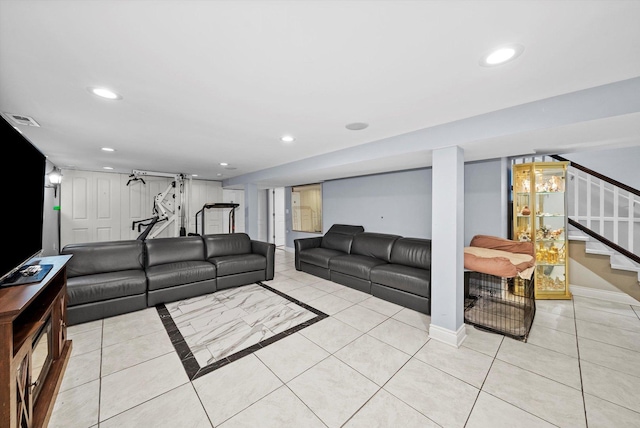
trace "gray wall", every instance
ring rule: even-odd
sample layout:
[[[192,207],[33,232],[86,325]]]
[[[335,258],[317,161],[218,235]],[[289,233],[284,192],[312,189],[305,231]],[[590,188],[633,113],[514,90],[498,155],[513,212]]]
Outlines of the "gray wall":
[[[497,236],[508,238],[508,200],[510,191],[508,177],[510,171],[506,159],[496,159],[494,160],[477,162],[465,164],[465,236],[465,246],[477,234]]]
[[[562,156],[570,160],[636,189],[640,189],[640,174],[638,171],[638,165],[640,161],[640,145],[630,147],[605,150],[593,150],[562,154]]]
[[[373,175],[323,182],[323,230],[327,230],[335,223],[361,225],[369,232],[387,233],[414,237],[427,238],[431,237],[431,168],[416,170]]]
[[[335,223],[363,225],[365,231],[396,234],[409,237],[431,238],[431,202],[432,172],[430,167],[422,169],[364,176],[323,182],[323,231],[328,230]],[[482,234],[507,237],[507,230],[508,168],[505,160],[497,160],[469,163],[465,165],[465,245],[477,234]],[[286,224],[287,234],[286,247],[293,248],[294,239],[322,235],[291,231],[290,194],[292,188],[285,188]]]

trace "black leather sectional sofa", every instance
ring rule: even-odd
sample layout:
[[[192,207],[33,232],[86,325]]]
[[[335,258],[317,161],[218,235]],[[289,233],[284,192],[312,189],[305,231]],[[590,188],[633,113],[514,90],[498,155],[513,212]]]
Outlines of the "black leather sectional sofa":
[[[431,240],[427,239],[401,237],[397,235],[365,232],[363,226],[342,225],[338,224],[332,226],[322,237],[304,238],[295,240],[295,265],[296,269],[345,285],[383,299],[427,314],[431,313],[430,297],[431,291]]]
[[[224,234],[150,239],[145,241],[133,240],[75,244],[66,245],[60,253],[73,255],[67,265],[67,323],[72,325],[138,310],[164,303],[214,292],[221,289],[274,279],[274,267],[275,245],[250,239],[246,233]]]

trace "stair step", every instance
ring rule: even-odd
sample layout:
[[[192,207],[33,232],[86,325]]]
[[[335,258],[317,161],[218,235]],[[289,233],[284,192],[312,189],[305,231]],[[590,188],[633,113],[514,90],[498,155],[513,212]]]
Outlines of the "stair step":
[[[588,235],[575,227],[576,226],[569,225],[568,228],[567,232],[567,236],[568,240],[579,241],[589,241],[590,239],[589,235]]]
[[[587,241],[585,247],[585,251],[590,254],[613,255],[618,254],[613,250],[607,246],[598,241]]]
[[[640,264],[636,263],[632,260],[629,259],[624,256],[619,254],[611,255],[611,266],[617,269],[620,269],[640,272]]]
[[[577,241],[585,241],[585,242],[590,240],[589,236],[580,231],[569,231],[568,236],[568,240]]]
[[[639,283],[640,281],[640,264],[637,263],[620,254],[616,254],[611,256],[610,257],[610,264],[613,269],[621,270],[633,272],[637,272],[638,278]]]
[[[612,249],[606,245],[592,238],[588,235],[574,226],[569,225],[567,231],[567,236],[568,240],[579,241],[585,242],[585,252],[589,254],[609,256],[610,260],[610,265],[612,269],[622,270],[626,271],[637,272],[639,283],[640,281],[640,264],[637,263]]]

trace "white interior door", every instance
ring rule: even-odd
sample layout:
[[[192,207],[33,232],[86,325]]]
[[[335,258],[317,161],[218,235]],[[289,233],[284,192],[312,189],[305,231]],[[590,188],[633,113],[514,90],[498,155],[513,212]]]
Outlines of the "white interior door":
[[[285,189],[283,187],[274,189],[274,213],[275,235],[274,242],[276,246],[285,246],[285,192],[284,194]]]
[[[268,240],[269,231],[268,198],[269,190],[259,190],[258,193],[258,232],[258,240],[265,242]]]
[[[61,208],[60,212],[61,220],[61,230],[60,243],[61,247],[73,243],[98,242],[121,239],[121,197],[120,176],[116,174],[92,172],[79,172],[67,169],[61,187]]]

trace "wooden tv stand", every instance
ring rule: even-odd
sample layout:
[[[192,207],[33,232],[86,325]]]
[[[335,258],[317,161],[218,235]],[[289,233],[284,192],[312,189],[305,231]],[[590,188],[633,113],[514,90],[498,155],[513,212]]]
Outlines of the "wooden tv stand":
[[[39,282],[0,288],[0,426],[13,428],[32,427],[47,427],[64,372],[71,354],[72,342],[67,339],[66,326],[66,264],[71,256],[36,257],[28,263],[49,264],[53,266],[46,276]],[[50,358],[49,362],[41,372],[40,382],[31,378],[34,371],[34,341],[39,337],[42,330],[50,325],[50,329],[46,331],[46,341],[37,341],[41,344],[47,342]],[[37,351],[41,354],[42,345]]]

